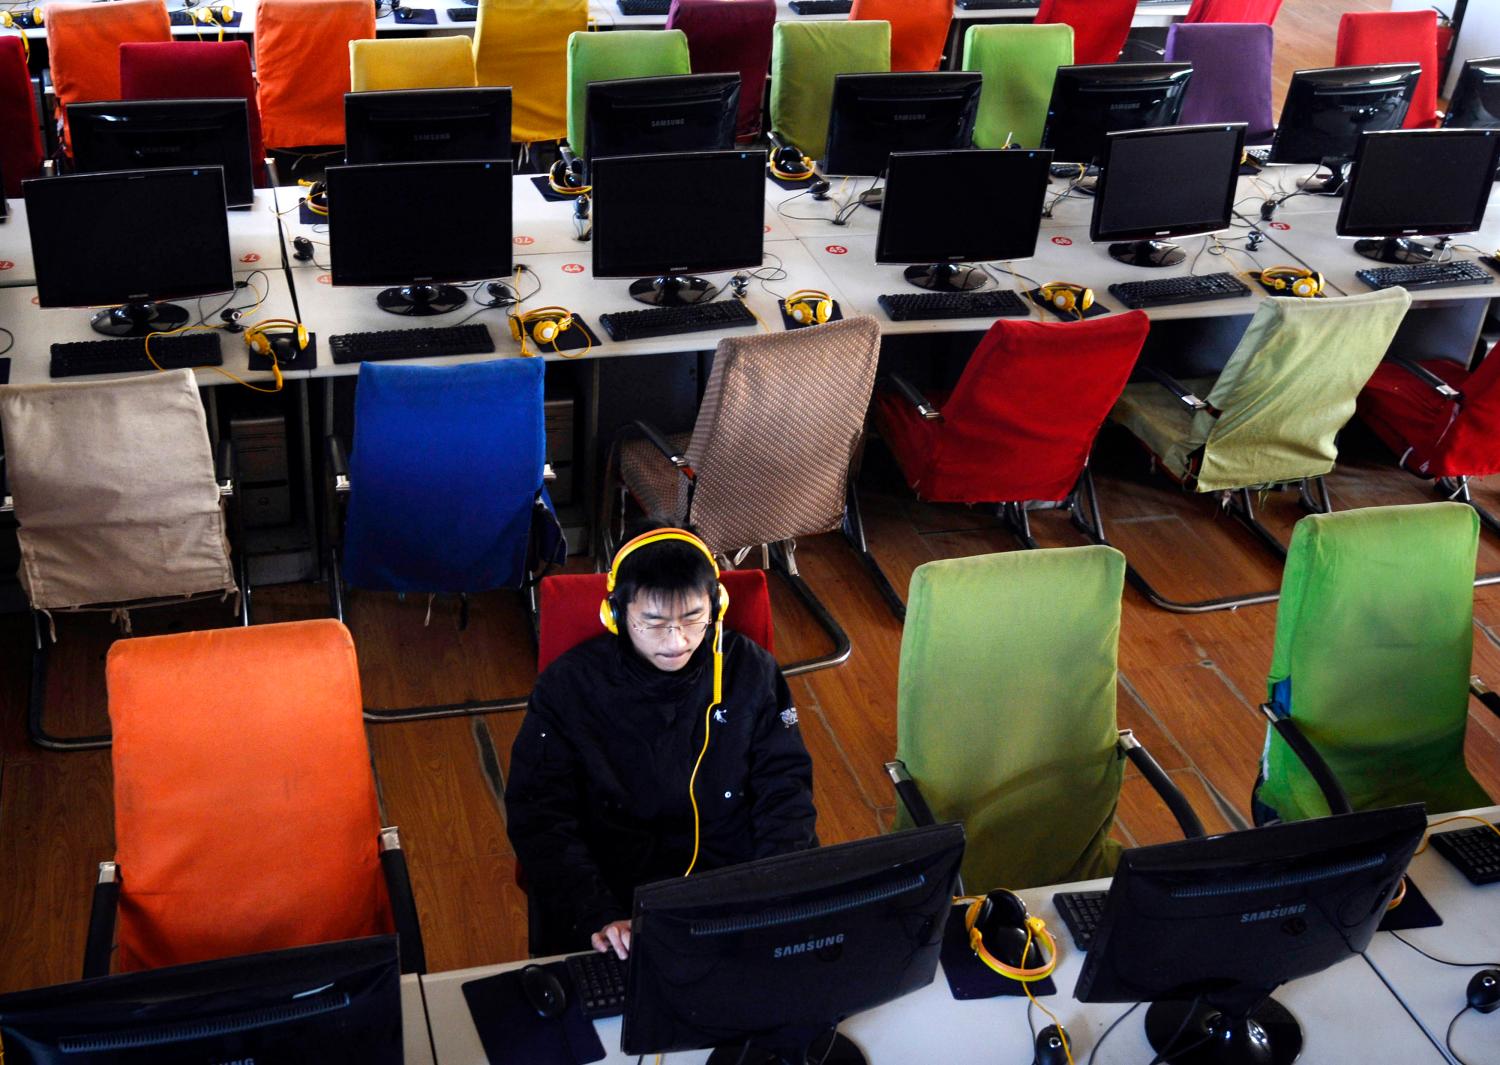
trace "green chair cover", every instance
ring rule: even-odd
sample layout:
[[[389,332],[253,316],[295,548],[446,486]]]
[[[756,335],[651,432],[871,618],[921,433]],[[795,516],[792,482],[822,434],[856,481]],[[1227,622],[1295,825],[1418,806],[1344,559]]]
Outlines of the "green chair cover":
[[[567,94],[567,135],[569,146],[581,157],[586,151],[585,139],[587,86],[590,82],[642,77],[691,74],[687,37],[680,29],[667,30],[618,30],[607,32],[574,32],[569,36],[567,58],[568,87]]]
[[[1196,476],[1197,491],[1206,492],[1290,481],[1327,474],[1338,456],[1334,438],[1355,412],[1355,399],[1387,351],[1412,299],[1405,289],[1393,288],[1349,297],[1320,299],[1273,298],[1263,301],[1226,366],[1205,393],[1206,379],[1186,383],[1217,412],[1190,412],[1157,382],[1130,384],[1110,415],[1144,442],[1180,480]],[[1200,448],[1203,456],[1195,471],[1194,463]]]
[[[834,76],[845,73],[889,72],[891,32],[889,21],[853,21],[776,22],[773,34],[769,111],[771,130],[800,148],[807,156],[820,160],[825,150]]]
[[[1013,552],[925,563],[914,571],[901,650],[898,690],[898,753],[939,821],[961,820],[969,838],[961,873],[968,891],[1026,887],[1109,875],[1116,864],[1120,846],[1109,838],[1124,773],[1116,720],[1116,672],[1125,558],[1111,547],[1088,546]]]
[[[984,79],[973,139],[976,148],[999,149],[1010,135],[1015,144],[1029,148],[1039,147],[1047,115],[1057,67],[1073,64],[1073,28],[1065,23],[1048,24],[990,25],[971,27],[965,36],[962,69],[982,73]]]
[[[1383,507],[1305,517],[1295,526],[1283,578],[1269,687],[1270,701],[1289,716],[1325,760],[1357,811],[1423,801],[1431,813],[1490,805],[1493,801],[1467,771],[1463,755],[1472,649],[1473,584],[1480,518],[1469,506],[1455,501]],[[1329,809],[1312,776],[1274,730],[1269,729],[1256,798],[1266,809],[1256,813],[1291,820],[1328,815]]]

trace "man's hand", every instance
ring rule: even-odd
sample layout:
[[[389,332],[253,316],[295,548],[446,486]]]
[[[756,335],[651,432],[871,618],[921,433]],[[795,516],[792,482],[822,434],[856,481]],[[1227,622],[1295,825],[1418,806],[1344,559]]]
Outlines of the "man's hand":
[[[603,953],[612,949],[621,960],[626,960],[629,956],[631,933],[631,923],[628,919],[609,923],[591,937],[591,944],[596,951]]]

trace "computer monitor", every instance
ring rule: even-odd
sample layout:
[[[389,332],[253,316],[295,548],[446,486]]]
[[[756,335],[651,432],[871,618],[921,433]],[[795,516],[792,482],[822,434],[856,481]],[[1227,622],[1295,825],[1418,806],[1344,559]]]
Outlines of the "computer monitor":
[[[1177,123],[1193,69],[1191,63],[1118,63],[1058,67],[1040,147],[1053,149],[1059,161],[1091,165],[1101,157],[1108,132],[1172,126]]]
[[[828,1065],[854,1065],[866,1059],[848,1039],[830,1036],[842,1019],[925,986],[933,980],[964,846],[963,827],[947,823],[805,851],[636,888],[621,1047],[627,1055],[716,1047],[712,1065],[824,1062]]]
[[[1399,129],[1402,125],[1422,70],[1419,64],[1405,63],[1368,66],[1327,68],[1294,71],[1267,161],[1279,164],[1315,163],[1331,170],[1331,180],[1307,190],[1336,195],[1342,187],[1348,162],[1353,158],[1361,132]]]
[[[511,90],[507,87],[464,87],[345,93],[346,163],[353,164],[509,158],[511,141]]]
[[[234,285],[222,168],[216,166],[126,171],[41,178],[23,182],[40,307],[93,307],[116,304],[93,315],[93,330],[111,336],[136,336],[177,328],[190,322],[188,309],[162,300],[200,296],[231,291]]]
[[[1073,995],[1083,1002],[1152,1002],[1144,1021],[1147,1036],[1162,1061],[1210,1065],[1283,1065],[1295,1059],[1303,1044],[1296,1018],[1269,996],[1282,983],[1323,970],[1366,949],[1427,826],[1422,805],[1409,805],[1264,827],[1201,839],[1130,849],[1123,853]]]
[[[0,1040],[14,1065],[118,1065],[126,1061],[166,1065],[201,1065],[224,1062],[318,1062],[330,1065],[402,1065],[402,1018],[397,940],[395,936],[381,936],[124,974],[0,996]]]
[[[334,166],[326,170],[332,284],[356,286],[390,285],[376,296],[378,306],[390,313],[424,317],[454,311],[468,299],[463,289],[444,283],[509,277],[512,269],[512,166],[508,159],[496,160],[461,160]]]
[[[838,175],[882,176],[891,153],[970,149],[983,79],[978,72],[918,72],[912,73],[837,74],[834,83],[823,172]]]
[[[254,187],[246,100],[245,99],[150,100],[76,103],[67,108],[76,170],[84,173],[151,168],[216,165],[223,168],[227,206],[247,206],[252,203]]]
[[[1500,57],[1470,59],[1463,65],[1443,123],[1445,127],[1464,128],[1500,128]]]
[[[680,305],[705,301],[717,294],[717,287],[695,274],[760,267],[763,257],[766,151],[754,150],[595,158],[591,181],[593,201],[593,274],[600,278],[638,278],[629,288],[632,298],[657,305]]]
[[[1368,238],[1357,241],[1355,251],[1368,258],[1388,263],[1419,263],[1433,259],[1436,248],[1408,239],[1414,236],[1468,233],[1481,228],[1500,157],[1500,129],[1418,129],[1362,134],[1335,230],[1340,236]]]
[[[730,73],[635,78],[593,82],[588,85],[585,134],[586,166],[594,157],[727,150],[735,147],[738,109],[741,87],[739,74]]]
[[[1053,153],[1039,150],[971,150],[890,155],[875,254],[878,263],[914,264],[905,271],[906,281],[919,287],[947,292],[984,288],[990,279],[984,270],[962,264],[1030,258],[1034,254]],[[954,196],[948,193],[955,181],[984,192],[975,196]]]
[[[1093,242],[1118,241],[1109,247],[1110,256],[1122,262],[1142,267],[1164,267],[1181,263],[1186,256],[1178,246],[1160,238],[1182,237],[1224,230],[1230,226],[1246,131],[1244,122],[1118,132],[1107,135],[1089,233]]]

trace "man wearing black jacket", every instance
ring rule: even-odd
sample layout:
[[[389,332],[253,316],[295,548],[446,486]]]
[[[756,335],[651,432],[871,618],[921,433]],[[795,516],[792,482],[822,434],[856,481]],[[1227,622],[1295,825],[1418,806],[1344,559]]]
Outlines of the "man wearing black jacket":
[[[771,655],[740,633],[724,631],[721,663],[715,663],[714,633],[722,595],[711,553],[695,536],[678,530],[656,530],[626,544],[616,556],[613,588],[602,616],[619,631],[586,641],[558,658],[539,678],[514,745],[506,794],[509,836],[526,876],[529,901],[543,933],[532,953],[614,949],[622,958],[628,954],[630,905],[635,886],[817,845],[809,759],[797,726],[797,714],[784,678]],[[722,668],[721,698],[715,704],[716,664]]]

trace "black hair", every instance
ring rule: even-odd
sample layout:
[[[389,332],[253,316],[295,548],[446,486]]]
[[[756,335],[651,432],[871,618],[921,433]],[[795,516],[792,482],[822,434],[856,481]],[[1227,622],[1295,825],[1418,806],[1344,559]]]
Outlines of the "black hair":
[[[715,603],[718,580],[707,555],[695,545],[676,539],[668,539],[643,546],[631,552],[619,566],[613,597],[621,613],[644,590],[672,599],[700,589],[708,596],[711,606]]]

